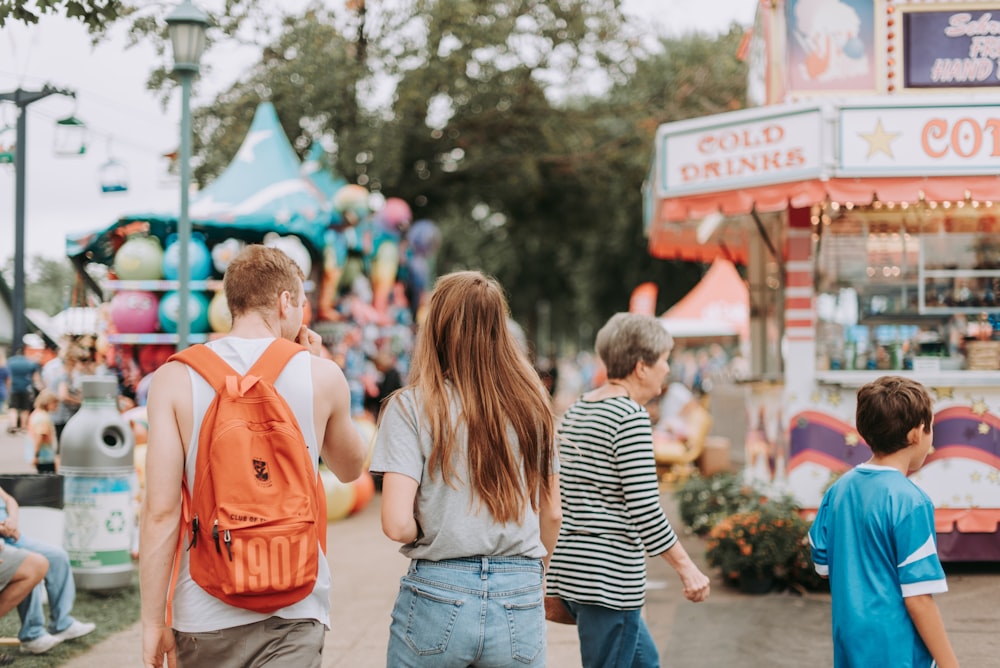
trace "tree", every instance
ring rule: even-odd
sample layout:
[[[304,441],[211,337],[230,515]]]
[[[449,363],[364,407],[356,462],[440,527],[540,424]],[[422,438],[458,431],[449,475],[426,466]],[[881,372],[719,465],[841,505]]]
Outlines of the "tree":
[[[85,24],[93,31],[103,30],[111,23],[129,14],[133,10],[120,0],[0,0],[0,28],[4,27],[8,19],[28,23],[37,23],[43,14],[64,13],[67,17],[79,20]]]
[[[76,273],[72,264],[68,259],[55,260],[39,255],[31,257],[25,278],[25,301],[26,307],[40,310],[52,316],[73,304],[82,297],[84,291],[78,286]],[[9,285],[13,281],[13,259],[8,258],[3,272]]]
[[[660,286],[660,311],[685,294],[703,274],[703,266],[651,259],[642,227],[641,187],[648,170],[656,128],[660,123],[740,107],[745,93],[745,66],[734,57],[743,32],[736,28],[718,38],[695,36],[663,40],[655,53],[638,50],[613,2],[590,2],[564,10],[561,3],[496,0],[486,12],[481,2],[412,0],[391,14],[354,14],[354,23],[337,28],[333,14],[318,11],[283,22],[283,30],[248,76],[195,115],[203,158],[198,180],[208,182],[233,158],[260,99],[271,99],[293,144],[301,151],[323,134],[337,146],[337,171],[348,179],[410,202],[417,218],[431,218],[443,229],[444,242],[438,262],[439,273],[474,266],[498,277],[509,292],[513,315],[533,333],[538,333],[540,304],[548,304],[554,339],[576,341],[578,328],[595,331],[613,312],[627,308],[630,293],[638,283],[653,281]],[[366,100],[365,92],[391,81],[392,98],[380,106]],[[607,91],[586,89],[594,79],[604,81]]]

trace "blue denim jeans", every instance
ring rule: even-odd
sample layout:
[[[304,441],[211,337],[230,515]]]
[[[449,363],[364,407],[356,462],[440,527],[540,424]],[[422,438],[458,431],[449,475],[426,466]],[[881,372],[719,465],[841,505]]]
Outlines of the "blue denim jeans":
[[[70,614],[75,601],[75,586],[68,555],[64,549],[23,536],[16,542],[6,541],[23,549],[42,554],[49,562],[49,568],[43,582],[38,584],[26,598],[17,607],[21,622],[21,628],[18,635],[19,640],[23,642],[35,639],[47,632],[56,633],[66,630],[75,620]],[[48,598],[51,622],[47,625],[43,609],[43,585]]]
[[[521,557],[472,557],[438,561],[414,560],[403,578],[393,611],[386,665],[392,668],[423,667],[445,668],[475,666],[479,667],[544,666],[546,661],[546,627],[543,602],[543,568],[541,560]]]
[[[617,610],[601,606],[564,601],[576,619],[578,635],[580,642],[582,664],[584,668],[656,668],[660,667],[658,651],[651,635],[641,616],[641,609],[627,610]]]

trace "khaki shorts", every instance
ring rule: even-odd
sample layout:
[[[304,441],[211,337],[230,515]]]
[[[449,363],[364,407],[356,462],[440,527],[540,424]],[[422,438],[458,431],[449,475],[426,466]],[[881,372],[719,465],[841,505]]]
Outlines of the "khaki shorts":
[[[271,617],[261,622],[209,632],[191,633],[174,631],[179,668],[253,668],[278,665],[300,668],[321,668],[326,628],[320,621],[309,619],[286,620],[278,617]]]
[[[0,590],[6,587],[13,578],[17,570],[25,560],[29,553],[28,551],[14,546],[0,540],[0,568]]]

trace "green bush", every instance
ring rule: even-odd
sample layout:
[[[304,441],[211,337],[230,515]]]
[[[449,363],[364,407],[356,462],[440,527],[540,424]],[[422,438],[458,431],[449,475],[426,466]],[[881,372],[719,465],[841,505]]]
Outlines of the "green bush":
[[[725,472],[706,477],[694,474],[676,492],[679,516],[684,525],[697,535],[705,536],[718,521],[727,516],[754,508],[759,504],[758,495],[743,482],[741,474]]]

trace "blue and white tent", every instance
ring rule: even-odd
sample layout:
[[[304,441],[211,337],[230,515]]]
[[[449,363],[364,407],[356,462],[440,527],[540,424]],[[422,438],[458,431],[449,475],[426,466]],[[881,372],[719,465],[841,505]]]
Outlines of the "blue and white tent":
[[[238,152],[224,172],[194,198],[189,208],[192,230],[203,235],[209,246],[232,236],[248,242],[260,242],[268,232],[299,236],[316,260],[321,259],[325,233],[329,225],[340,218],[330,205],[332,194],[324,191],[334,184],[344,185],[330,174],[314,173],[311,177],[305,170],[282,128],[273,105],[263,101],[258,107],[248,132]],[[70,258],[110,265],[117,250],[130,234],[147,233],[165,241],[167,236],[177,231],[177,213],[135,213],[125,216],[103,230],[67,237],[67,254]]]

